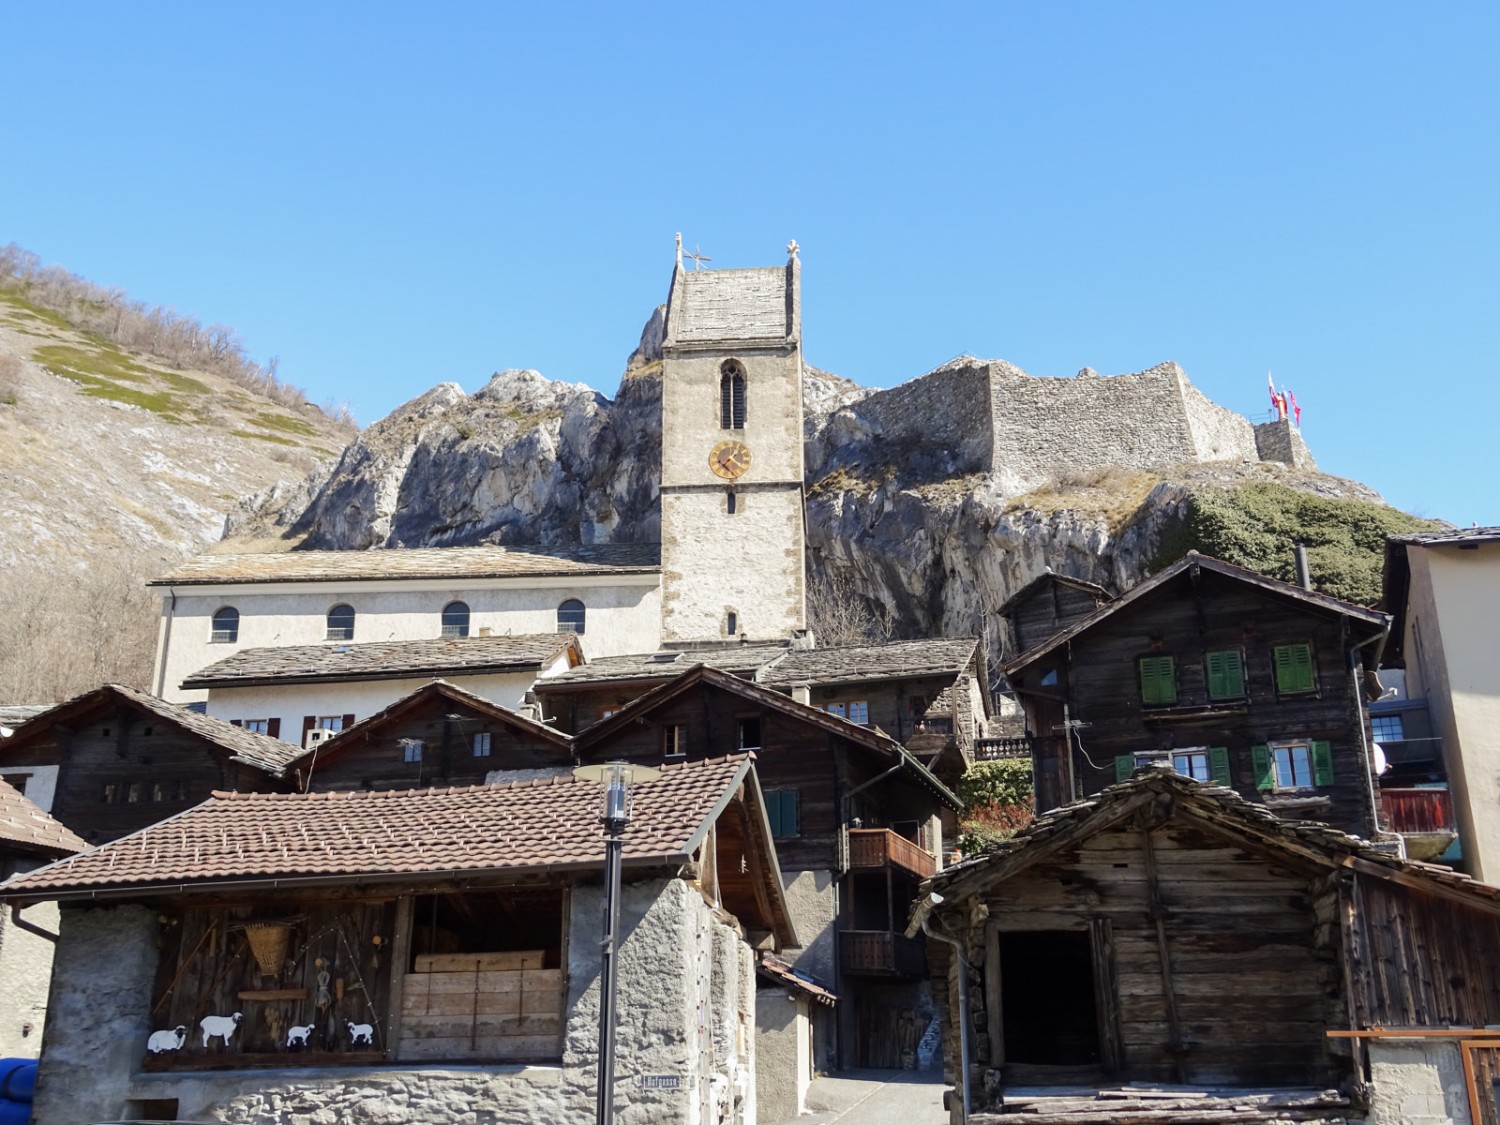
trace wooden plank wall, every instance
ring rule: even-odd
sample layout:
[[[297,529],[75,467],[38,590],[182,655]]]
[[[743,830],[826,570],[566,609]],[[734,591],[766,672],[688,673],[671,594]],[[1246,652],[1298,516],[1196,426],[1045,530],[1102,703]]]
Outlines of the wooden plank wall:
[[[1261,1085],[1338,1083],[1343,1065],[1326,1047],[1325,1029],[1345,1025],[1337,945],[1319,937],[1311,877],[1189,826],[1173,824],[1152,832],[1149,865],[1140,828],[1100,832],[1071,852],[1040,863],[985,894],[991,924],[999,929],[1077,929],[1107,918],[1114,951],[1115,996],[1103,998],[1118,1020],[1125,1080]],[[1166,969],[1152,911],[1151,866],[1165,913]],[[1044,966],[1001,966],[999,974],[1044,971]],[[1187,1046],[1181,1053],[1171,1049],[1175,1040]]]
[[[1327,807],[1300,813],[1363,836],[1371,835],[1367,768],[1360,732],[1365,719],[1345,666],[1340,621],[1264,595],[1206,570],[1196,595],[1184,583],[1143,606],[1116,615],[1070,645],[1071,653],[1029,669],[1019,685],[1029,692],[1049,694],[1038,682],[1046,668],[1056,667],[1066,683],[1071,719],[1089,724],[1079,735],[1095,769],[1075,754],[1085,794],[1115,783],[1114,758],[1134,752],[1195,746],[1229,748],[1234,788],[1247,798],[1261,803],[1266,796],[1257,790],[1250,747],[1275,740],[1328,740],[1332,745],[1335,783],[1309,792],[1330,799]],[[1208,650],[1243,649],[1248,702],[1238,706],[1216,704],[1217,714],[1187,718],[1187,712],[1209,709],[1203,659]],[[1271,663],[1274,645],[1311,641],[1316,661],[1318,689],[1315,694],[1277,696]],[[1178,705],[1150,709],[1141,703],[1136,661],[1143,655],[1174,655],[1178,672]],[[1035,734],[1050,735],[1039,714],[1030,724]],[[1029,713],[1040,705],[1028,702]]]
[[[544,969],[545,951],[421,955],[416,958],[413,972],[406,976],[403,986],[402,1021],[396,1057],[403,1060],[489,1060],[516,1061],[561,1057],[564,1026],[562,969]]]

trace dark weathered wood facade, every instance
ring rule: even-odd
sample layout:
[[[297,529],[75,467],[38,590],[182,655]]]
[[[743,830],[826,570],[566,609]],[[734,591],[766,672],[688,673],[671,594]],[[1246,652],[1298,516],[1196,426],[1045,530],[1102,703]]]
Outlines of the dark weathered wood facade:
[[[979,1109],[1003,1086],[1177,1082],[1202,1085],[1329,1088],[1367,1080],[1360,1046],[1328,1033],[1377,1027],[1481,1028],[1500,1019],[1500,891],[1438,869],[1396,859],[1355,838],[1319,825],[1281,820],[1223,788],[1200,785],[1163,770],[1149,770],[1098,798],[1054,811],[1017,836],[1009,848],[923,885],[942,894],[929,921],[961,939],[972,973],[968,1016],[974,1029],[967,1066]],[[955,964],[933,958],[939,990],[958,1020]],[[954,1078],[962,1073],[955,1034],[946,1044]]]
[[[1113,598],[1101,585],[1046,572],[1027,584],[1000,607],[998,614],[1007,627],[1006,652],[1011,657],[1018,656],[1089,616]]]
[[[1097,791],[1130,775],[1142,755],[1191,755],[1200,780],[1214,780],[1290,816],[1322,821],[1370,838],[1379,822],[1372,794],[1368,719],[1361,681],[1364,664],[1385,634],[1384,616],[1193,554],[1005,667],[1023,705],[1034,747],[1038,809],[1044,811]],[[1294,690],[1276,660],[1306,655],[1308,679]],[[1288,756],[1286,772],[1275,769],[1278,752]]]
[[[200,803],[214,791],[271,792],[292,788],[282,768],[295,749],[232,728],[226,723],[182,712],[179,708],[131,690],[108,685],[43,713],[24,725],[0,747],[0,771],[26,771],[37,767],[57,769],[51,815],[94,845],[122,837]],[[252,760],[245,754],[246,742],[268,750],[268,756]]]
[[[428,786],[483,784],[490,772],[568,766],[574,761],[568,737],[443,681],[435,681],[348,729],[294,761],[291,768],[304,790],[324,792],[360,789],[418,788]]]

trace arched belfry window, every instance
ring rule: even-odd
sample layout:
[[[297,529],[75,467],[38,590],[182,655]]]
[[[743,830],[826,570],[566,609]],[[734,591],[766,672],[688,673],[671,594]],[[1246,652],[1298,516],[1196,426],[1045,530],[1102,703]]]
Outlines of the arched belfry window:
[[[326,639],[336,641],[352,641],[354,637],[355,612],[352,606],[341,603],[330,609],[327,615]]]
[[[453,601],[444,606],[441,617],[441,637],[468,638],[470,626],[470,608],[464,601]]]
[[[585,634],[586,610],[584,603],[577,599],[567,599],[559,605],[557,612],[557,631]]]
[[[744,368],[736,360],[728,360],[721,366],[721,429],[744,429],[746,420],[746,378]]]

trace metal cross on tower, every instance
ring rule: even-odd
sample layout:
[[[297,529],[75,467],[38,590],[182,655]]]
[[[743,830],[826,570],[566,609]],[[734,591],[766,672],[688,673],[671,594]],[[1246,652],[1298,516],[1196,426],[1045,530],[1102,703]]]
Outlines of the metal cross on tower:
[[[695,269],[701,269],[702,263],[712,261],[712,258],[701,254],[701,249],[696,243],[693,251],[684,253],[683,257],[693,260],[695,264]]]

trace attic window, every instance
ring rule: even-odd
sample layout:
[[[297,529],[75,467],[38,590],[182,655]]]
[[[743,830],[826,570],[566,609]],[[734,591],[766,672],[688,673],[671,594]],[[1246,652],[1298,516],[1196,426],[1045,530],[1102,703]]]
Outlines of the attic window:
[[[720,403],[722,429],[744,429],[746,420],[746,378],[744,369],[736,360],[728,360],[721,366]]]
[[[214,612],[212,619],[212,629],[210,643],[237,643],[240,615],[237,609],[231,606],[225,606]]]
[[[420,763],[423,759],[424,742],[419,739],[404,738],[399,740],[403,753],[403,761],[407,763]]]
[[[680,658],[681,654],[677,652],[659,652],[650,655],[649,659],[649,663],[676,663]]]
[[[443,608],[441,618],[441,636],[445,638],[462,638],[469,636],[470,624],[470,608],[464,601],[452,601]]]
[[[352,606],[341,603],[328,610],[326,622],[326,640],[339,641],[350,641],[354,640],[355,612]]]

